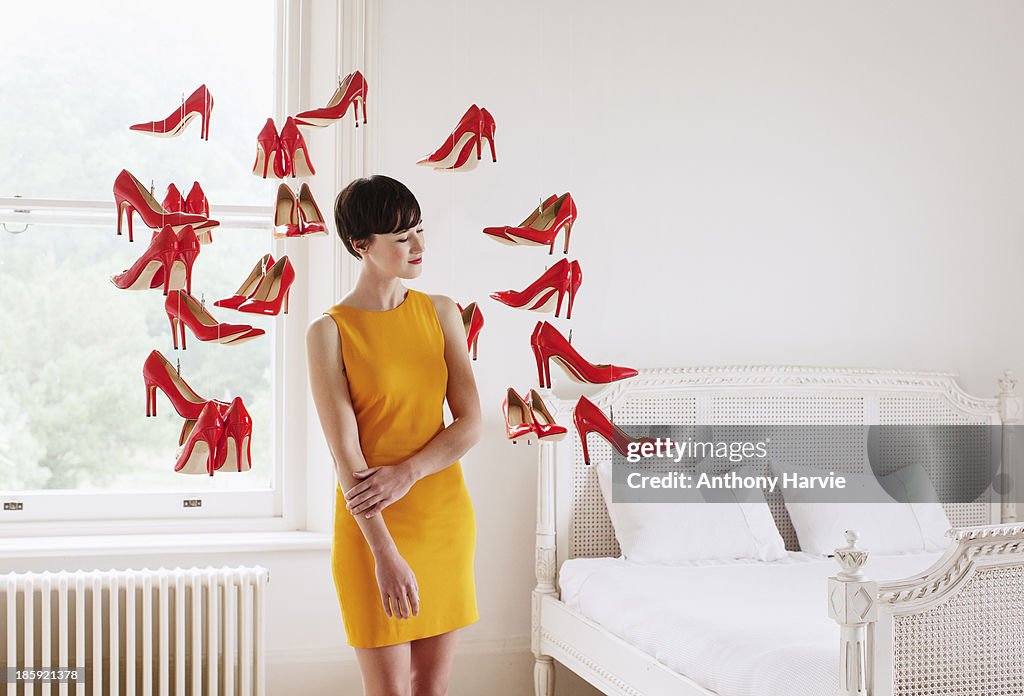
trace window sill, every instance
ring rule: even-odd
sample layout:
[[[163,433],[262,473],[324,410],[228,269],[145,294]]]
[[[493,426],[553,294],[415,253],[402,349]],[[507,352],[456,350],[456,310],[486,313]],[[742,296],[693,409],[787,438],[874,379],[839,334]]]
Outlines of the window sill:
[[[33,558],[99,556],[141,555],[157,553],[232,553],[286,551],[309,551],[330,550],[332,535],[305,531],[281,531],[274,532],[151,534],[110,535],[96,536],[61,536],[0,539],[0,558]]]

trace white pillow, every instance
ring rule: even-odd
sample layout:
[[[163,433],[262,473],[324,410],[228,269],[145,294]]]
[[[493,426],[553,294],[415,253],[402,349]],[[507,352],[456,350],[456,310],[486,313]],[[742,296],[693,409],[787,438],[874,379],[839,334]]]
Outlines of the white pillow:
[[[824,496],[821,490],[781,487],[783,498],[803,552],[823,556],[833,555],[836,548],[844,546],[844,531],[853,529],[859,533],[859,546],[871,552],[884,554],[943,550],[949,543],[945,536],[950,524],[926,473],[920,465],[915,464],[883,477],[881,483],[872,473],[858,474],[836,473],[846,479],[846,488],[838,495],[845,500],[894,500],[894,502],[820,502]],[[772,470],[780,477],[785,473],[794,473],[806,476],[824,476],[829,472],[818,469],[772,462]],[[912,500],[930,500],[935,502],[897,503],[885,490],[897,492],[913,491]],[[827,495],[834,500],[838,497],[835,491]]]
[[[596,463],[599,484],[624,558],[633,562],[651,564],[670,564],[700,560],[749,559],[768,561],[778,560],[787,556],[784,543],[760,489],[738,491],[743,501],[730,491],[715,491],[732,497],[732,502],[705,502],[699,490],[674,490],[684,502],[614,503],[612,493],[612,462],[606,459]]]

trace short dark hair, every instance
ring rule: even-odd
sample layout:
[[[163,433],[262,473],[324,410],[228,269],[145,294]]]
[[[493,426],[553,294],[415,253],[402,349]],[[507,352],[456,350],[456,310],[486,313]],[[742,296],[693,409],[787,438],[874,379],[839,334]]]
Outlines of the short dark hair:
[[[374,234],[394,234],[418,225],[421,219],[421,209],[415,197],[405,185],[395,179],[382,175],[375,175],[353,180],[337,196],[334,211],[337,232],[349,253],[361,260],[359,253],[353,248],[353,242],[369,239]]]

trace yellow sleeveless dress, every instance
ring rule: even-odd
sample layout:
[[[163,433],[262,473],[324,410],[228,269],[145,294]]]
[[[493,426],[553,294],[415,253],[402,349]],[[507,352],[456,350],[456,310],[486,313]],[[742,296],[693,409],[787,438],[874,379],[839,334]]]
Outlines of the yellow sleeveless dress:
[[[417,577],[421,605],[419,615],[408,619],[389,618],[384,612],[376,579],[374,558],[360,528],[348,509],[340,484],[336,489],[334,532],[331,558],[334,579],[349,645],[359,648],[381,647],[438,635],[473,623],[478,619],[473,564],[476,530],[474,513],[459,461],[416,482],[404,497],[383,510],[382,516],[399,551]],[[388,311],[368,311],[335,304],[324,313],[334,318],[340,334],[341,347],[363,455],[370,467],[398,464],[422,448],[444,427],[443,412],[448,373],[444,357],[444,336],[432,301],[424,294],[410,289],[402,303]]]

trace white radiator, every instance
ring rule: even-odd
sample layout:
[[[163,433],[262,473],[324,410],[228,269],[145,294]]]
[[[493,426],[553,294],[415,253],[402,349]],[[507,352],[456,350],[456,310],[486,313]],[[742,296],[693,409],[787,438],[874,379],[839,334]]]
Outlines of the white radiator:
[[[74,669],[85,676],[77,682],[37,682],[34,689],[23,682],[2,684],[5,696],[40,694],[104,696],[139,695],[180,696],[262,696],[265,692],[263,605],[268,572],[262,567],[210,568],[23,573],[0,576],[0,622],[6,629],[0,639],[0,660],[6,669]]]

